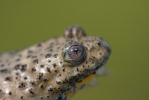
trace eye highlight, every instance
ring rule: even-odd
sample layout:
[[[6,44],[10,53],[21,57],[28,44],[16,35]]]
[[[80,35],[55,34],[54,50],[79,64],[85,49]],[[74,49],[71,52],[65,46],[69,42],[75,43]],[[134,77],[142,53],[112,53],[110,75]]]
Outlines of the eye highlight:
[[[77,65],[82,63],[85,59],[86,58],[86,54],[83,46],[81,45],[73,45],[68,47],[67,47],[64,52],[63,57],[65,61],[73,65]]]

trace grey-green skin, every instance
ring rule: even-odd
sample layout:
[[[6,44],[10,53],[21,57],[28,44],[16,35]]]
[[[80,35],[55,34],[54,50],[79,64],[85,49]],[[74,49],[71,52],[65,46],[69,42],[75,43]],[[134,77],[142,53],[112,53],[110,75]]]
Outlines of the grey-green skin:
[[[66,100],[70,99],[72,95],[73,94],[87,84],[87,82],[80,86],[77,85],[90,76],[96,74],[97,71],[105,64],[108,59],[110,55],[111,50],[108,44],[101,38],[97,37],[87,36],[81,27],[77,26],[67,27],[63,36],[58,38],[54,38],[27,48],[21,51],[15,52],[4,53],[0,55],[0,100]],[[79,47],[81,51],[77,52],[70,51],[71,47],[73,48],[74,46]],[[68,55],[68,50],[70,52]],[[73,52],[74,55],[70,53]]]

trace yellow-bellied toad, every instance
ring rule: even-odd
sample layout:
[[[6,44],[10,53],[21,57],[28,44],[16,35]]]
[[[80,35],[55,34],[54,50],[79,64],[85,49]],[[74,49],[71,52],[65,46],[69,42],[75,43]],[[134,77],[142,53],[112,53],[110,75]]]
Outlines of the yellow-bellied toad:
[[[105,64],[109,57],[111,50],[109,46],[102,38],[98,37],[87,36],[81,27],[77,26],[67,27],[64,33],[63,37],[58,38],[54,38],[45,42],[42,42],[33,46],[27,48],[21,51],[14,52],[4,53],[0,55],[0,100],[57,100],[69,100],[73,94],[77,91],[81,89],[89,82],[91,82],[94,76],[99,69]]]

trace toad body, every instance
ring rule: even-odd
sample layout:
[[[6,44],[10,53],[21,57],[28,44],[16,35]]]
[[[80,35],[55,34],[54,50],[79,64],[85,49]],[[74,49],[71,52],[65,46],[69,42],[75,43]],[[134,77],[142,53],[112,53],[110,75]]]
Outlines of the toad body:
[[[85,86],[92,81],[98,70],[100,70],[107,61],[110,55],[111,50],[109,46],[102,38],[98,37],[87,36],[81,27],[77,26],[72,26],[65,29],[63,37],[58,38],[54,38],[50,40],[43,42],[27,48],[21,51],[5,53],[0,54],[0,100],[70,100],[74,94]]]

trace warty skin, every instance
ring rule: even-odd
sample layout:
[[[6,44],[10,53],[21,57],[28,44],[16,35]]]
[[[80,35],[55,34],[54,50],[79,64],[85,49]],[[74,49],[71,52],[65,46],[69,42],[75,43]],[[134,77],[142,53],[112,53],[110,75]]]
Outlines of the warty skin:
[[[110,55],[111,51],[110,46],[103,39],[99,37],[87,36],[82,28],[78,26],[72,26],[65,29],[63,36],[58,38],[54,38],[44,42],[39,43],[33,46],[28,47],[23,50],[15,52],[2,53],[0,56],[0,100],[70,100],[73,95],[92,81],[97,72],[107,61]]]

